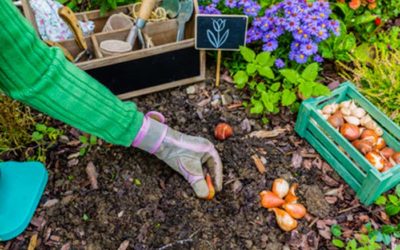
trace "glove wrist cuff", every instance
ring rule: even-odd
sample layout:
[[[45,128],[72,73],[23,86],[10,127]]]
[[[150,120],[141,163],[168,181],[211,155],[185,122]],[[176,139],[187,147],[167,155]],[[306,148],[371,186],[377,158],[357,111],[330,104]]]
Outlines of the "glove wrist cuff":
[[[150,112],[144,117],[142,126],[132,144],[133,147],[136,147],[141,149],[152,154],[156,153],[160,147],[167,133],[168,126],[153,119],[150,117],[153,117],[157,119],[163,121],[164,119],[162,115],[157,113],[156,118],[154,112]]]

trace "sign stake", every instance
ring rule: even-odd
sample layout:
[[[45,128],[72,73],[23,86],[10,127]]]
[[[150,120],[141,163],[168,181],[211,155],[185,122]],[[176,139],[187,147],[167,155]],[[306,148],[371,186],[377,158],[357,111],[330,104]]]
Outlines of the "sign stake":
[[[217,50],[217,58],[216,73],[216,87],[219,87],[220,81],[220,72],[221,60],[221,56],[222,52],[219,48],[219,50]]]

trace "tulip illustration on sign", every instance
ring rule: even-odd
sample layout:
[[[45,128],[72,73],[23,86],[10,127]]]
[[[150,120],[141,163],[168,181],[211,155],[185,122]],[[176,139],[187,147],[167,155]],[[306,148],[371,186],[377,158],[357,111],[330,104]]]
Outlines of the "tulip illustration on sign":
[[[207,29],[207,37],[210,43],[217,49],[221,47],[227,40],[229,35],[229,29],[227,29],[223,34],[223,30],[225,29],[226,20],[220,19],[213,19],[212,22],[214,31]]]

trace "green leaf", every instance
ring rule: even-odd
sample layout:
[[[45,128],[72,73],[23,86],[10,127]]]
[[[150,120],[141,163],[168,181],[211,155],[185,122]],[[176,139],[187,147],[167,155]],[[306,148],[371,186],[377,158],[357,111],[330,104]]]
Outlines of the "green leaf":
[[[281,83],[279,82],[277,82],[275,83],[270,86],[270,90],[275,91],[275,92],[278,91],[281,85]]]
[[[39,141],[43,139],[43,134],[37,131],[36,131],[32,133],[32,140],[35,141]]]
[[[366,235],[361,234],[359,240],[360,243],[364,245],[368,244],[369,240],[368,236]]]
[[[370,45],[368,43],[364,43],[359,46],[355,48],[354,53],[355,58],[360,61],[362,62],[366,62],[371,58],[369,57]]]
[[[381,195],[383,196],[378,197],[376,201],[375,202],[376,205],[385,205],[387,200],[385,196]]]
[[[307,80],[310,81],[315,81],[318,75],[318,72],[319,68],[318,63],[315,62],[307,66],[304,70],[302,74],[302,77]]]
[[[96,145],[97,143],[97,137],[93,135],[91,135],[90,138],[90,145]]]
[[[382,242],[386,245],[388,246],[391,242],[391,236],[387,234],[383,234],[383,238]]]
[[[341,226],[337,224],[335,224],[331,226],[331,232],[333,236],[337,237],[341,237],[342,233],[341,228]]]
[[[140,180],[136,178],[135,177],[134,181],[133,181],[136,186],[140,187],[142,184]]]
[[[90,219],[88,215],[86,213],[82,215],[84,216],[82,217],[83,221],[88,221]]]
[[[386,213],[390,216],[393,216],[399,213],[400,211],[400,207],[393,204],[388,204],[385,209]]]
[[[338,239],[333,239],[332,242],[333,245],[339,248],[344,248],[345,246],[345,244],[342,240]]]
[[[297,98],[296,94],[291,91],[287,89],[284,89],[282,93],[282,102],[281,100],[282,106],[288,106],[294,103],[297,99]]]
[[[258,83],[256,88],[258,92],[265,92],[266,91],[266,87],[264,83]]]
[[[272,112],[273,112],[275,108],[274,103],[271,97],[271,95],[266,92],[263,92],[261,98],[262,102],[267,110],[267,111]]]
[[[242,46],[240,46],[240,52],[244,59],[248,62],[254,62],[256,54],[255,53],[252,49]]]
[[[47,126],[43,124],[36,124],[35,128],[36,130],[37,131],[45,133],[47,129]]]
[[[238,71],[234,76],[234,81],[236,84],[237,88],[241,89],[244,88],[244,87],[248,81],[248,76],[246,72],[244,71]]]
[[[357,243],[355,239],[353,239],[347,243],[346,250],[355,250],[357,247]]]
[[[313,92],[314,84],[309,82],[304,82],[306,83],[302,83],[299,85],[299,89],[300,93],[305,97],[303,98],[308,98],[312,96]]]
[[[363,24],[371,22],[375,20],[377,16],[373,15],[372,15],[368,12],[367,12],[362,15],[360,15],[354,19],[354,24],[357,25]]]
[[[270,79],[274,79],[275,77],[275,76],[271,68],[267,66],[265,66],[260,68],[259,67],[258,71],[260,75],[266,77]]]
[[[326,96],[330,95],[331,92],[330,89],[326,86],[318,83],[314,85],[312,93],[312,96]]]
[[[388,197],[389,201],[395,205],[397,205],[398,207],[399,203],[399,198],[397,196],[393,195],[389,194],[391,195],[388,195]]]
[[[353,50],[356,46],[356,39],[353,33],[349,33],[351,34],[347,34],[342,41],[338,45],[338,49],[340,50],[349,51]]]
[[[258,54],[256,58],[256,62],[261,66],[264,66],[268,64],[270,59],[270,53],[268,52],[262,52]]]
[[[290,83],[297,84],[298,80],[300,76],[299,76],[298,72],[292,69],[283,69],[279,72],[284,76],[286,80],[290,82]]]
[[[84,144],[87,144],[88,142],[88,138],[85,136],[79,136],[79,141]]]
[[[396,186],[395,191],[396,194],[399,198],[400,196],[400,184]]]
[[[252,75],[256,72],[257,68],[258,67],[254,64],[252,63],[248,63],[250,64],[247,64],[246,70],[247,74]]]
[[[85,155],[87,151],[87,147],[82,147],[81,149],[80,147],[79,154],[80,156],[84,156]]]
[[[251,103],[252,101],[252,106],[254,106],[250,109],[250,113],[253,114],[260,114],[262,113],[264,108],[262,102],[257,100],[252,100]]]

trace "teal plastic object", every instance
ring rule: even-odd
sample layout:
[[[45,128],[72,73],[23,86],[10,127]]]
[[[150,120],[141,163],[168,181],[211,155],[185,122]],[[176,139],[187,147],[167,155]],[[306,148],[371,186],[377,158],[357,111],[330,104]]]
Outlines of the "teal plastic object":
[[[22,233],[28,225],[40,200],[48,179],[48,174],[43,164],[36,162],[26,162],[22,163],[16,162],[6,162],[4,163],[0,163],[0,241],[4,241],[12,239]]]

